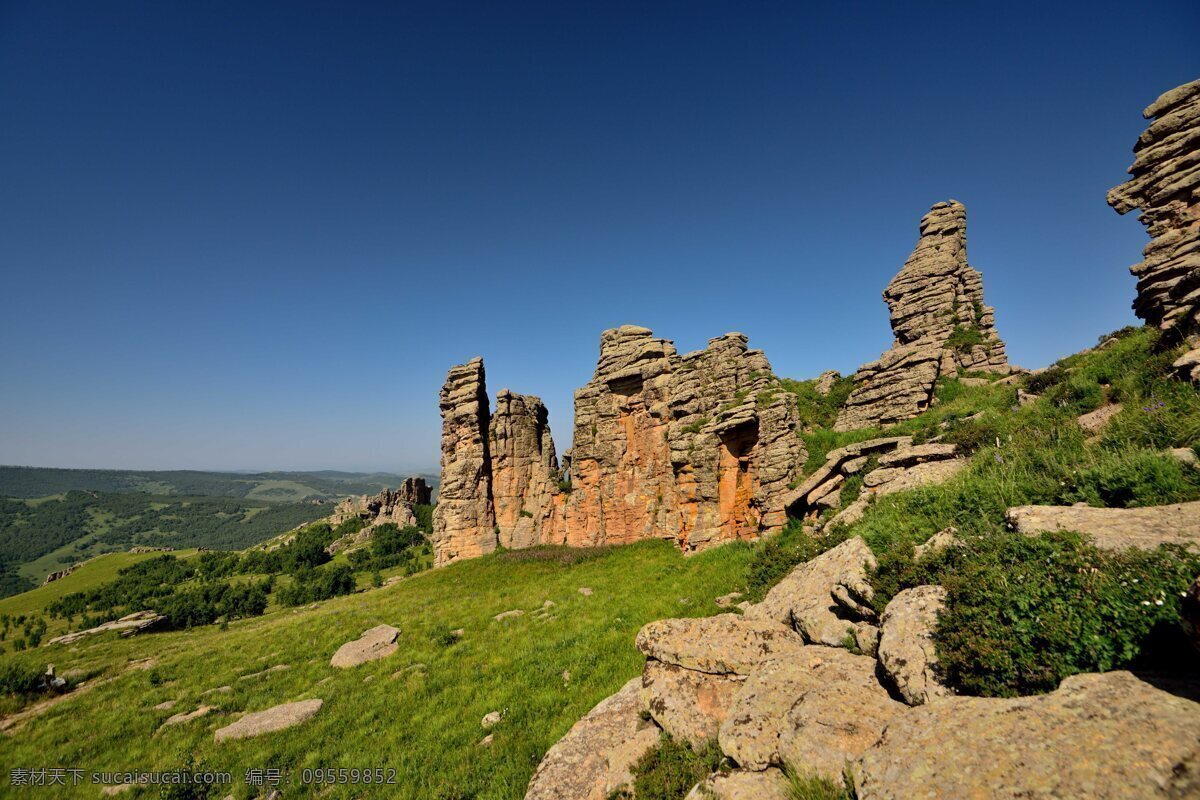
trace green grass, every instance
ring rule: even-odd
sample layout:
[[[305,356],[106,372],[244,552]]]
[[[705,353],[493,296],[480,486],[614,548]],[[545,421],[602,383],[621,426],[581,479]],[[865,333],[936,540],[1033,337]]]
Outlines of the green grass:
[[[21,664],[99,670],[116,679],[50,710],[4,743],[6,765],[83,764],[89,768],[166,770],[177,767],[185,750],[215,769],[231,769],[238,784],[246,768],[285,767],[295,775],[288,797],[314,797],[316,788],[299,786],[299,770],[309,767],[395,767],[398,782],[386,796],[408,798],[519,798],[541,756],[578,718],[640,671],[644,660],[631,644],[640,626],[657,618],[718,613],[712,599],[733,589],[742,578],[753,548],[734,544],[684,559],[668,543],[652,541],[564,559],[556,549],[503,553],[416,575],[394,586],[231,623],[225,631],[216,626],[123,639],[109,635],[68,648],[57,646],[5,656]],[[316,719],[294,731],[218,746],[212,743],[212,731],[243,713],[310,696],[326,700]],[[329,668],[329,658],[341,644],[380,622],[401,628],[400,651],[387,659],[345,671]],[[201,702],[220,705],[221,713],[153,735],[163,719],[176,711],[193,709]],[[485,734],[478,721],[494,709],[506,713],[491,747],[476,746]],[[242,682],[236,678],[283,662],[291,669]],[[340,786],[321,797],[362,797],[361,787]],[[126,670],[127,663],[153,657],[155,684],[148,671]],[[467,632],[453,647],[444,645],[444,632],[461,627]],[[515,608],[527,610],[524,616],[495,623],[493,615]],[[180,701],[173,711],[155,712],[152,706],[170,698]],[[547,599],[556,603],[546,620],[533,613]],[[96,790],[83,786],[62,796],[93,797]],[[232,694],[199,695],[222,684],[234,687]],[[235,796],[249,798],[248,788],[239,784]],[[584,585],[595,590],[589,598],[577,592]],[[418,662],[426,668],[403,671]]]

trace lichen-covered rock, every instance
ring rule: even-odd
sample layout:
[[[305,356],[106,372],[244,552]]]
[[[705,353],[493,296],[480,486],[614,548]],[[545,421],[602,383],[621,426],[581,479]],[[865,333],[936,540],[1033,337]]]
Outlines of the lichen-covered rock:
[[[1089,536],[1097,547],[1113,550],[1132,548],[1152,550],[1163,544],[1179,544],[1200,550],[1200,500],[1177,504],[1132,508],[1099,508],[1084,506],[1021,506],[1006,510],[1006,519],[1014,530],[1027,535],[1035,535],[1042,532],[1062,530],[1075,531]]]
[[[762,602],[749,608],[744,615],[744,619],[754,621],[769,621],[792,626],[809,642],[837,647],[844,644],[848,635],[854,637],[856,624],[871,621],[874,616],[870,606],[873,590],[867,578],[868,572],[876,567],[876,558],[861,537],[853,537],[796,568],[769,592]]]
[[[893,716],[905,706],[891,698],[875,677],[876,660],[836,648],[809,646],[795,654],[763,662],[744,683],[720,728],[719,741],[722,751],[745,769],[761,770],[771,766],[791,768],[839,781],[847,762],[858,757],[877,740]]]
[[[792,630],[771,620],[752,620],[738,614],[722,614],[705,618],[686,618],[657,620],[644,626],[637,635],[636,647],[649,658],[705,673],[747,675],[765,659],[799,650],[804,646],[803,640]]]
[[[948,697],[894,716],[879,742],[867,751],[853,769],[858,800],[908,800],[915,797],[1044,800],[1144,800],[1148,798],[1192,798],[1200,795],[1200,704],[1157,688],[1127,672],[1069,676],[1052,694],[1019,698]]]
[[[1138,208],[1151,240],[1143,252],[1143,261],[1129,269],[1138,280],[1134,312],[1149,324],[1165,330],[1173,329],[1188,337],[1200,332],[1200,150],[1200,79],[1166,92],[1142,112],[1145,118],[1153,120],[1134,145],[1135,159],[1128,171],[1132,179],[1108,192],[1108,203],[1121,215]]]
[[[729,708],[744,679],[738,676],[706,673],[651,659],[647,661],[642,677],[642,702],[658,725],[677,740],[689,742],[694,748],[699,748],[716,736],[720,725],[727,717]]]
[[[574,725],[567,734],[549,749],[537,768],[527,788],[526,800],[605,800],[621,789],[632,785],[631,768],[644,753],[658,744],[662,732],[652,723],[642,719],[640,694],[641,678],[633,678],[616,693],[602,701]]]
[[[438,502],[434,510],[432,541],[436,566],[441,566],[457,559],[476,557],[494,551],[498,545],[491,482],[491,460],[489,442],[489,401],[487,397],[484,366],[481,358],[475,358],[466,364],[452,367],[439,395],[443,425],[441,443],[441,479]]]
[[[496,397],[496,410],[490,421],[491,486],[494,500],[495,519],[500,545],[510,549],[527,548],[543,541],[542,527],[550,512],[552,499],[557,492],[559,468],[549,427],[547,409],[539,398],[503,390]]]
[[[714,773],[693,788],[684,800],[790,800],[789,783],[783,772],[777,769],[772,768],[761,771],[738,770]]]
[[[881,618],[881,633],[877,653],[880,665],[904,700],[911,705],[919,705],[950,694],[950,690],[939,682],[936,672],[937,657],[933,636],[937,626],[938,616],[944,607],[946,592],[942,586],[926,585],[900,591],[888,604]]]
[[[982,275],[968,265],[966,253],[966,213],[963,204],[953,201],[936,204],[921,221],[919,242],[906,263],[883,293],[889,307],[895,344],[876,361],[861,366],[855,376],[855,388],[837,418],[836,430],[886,426],[918,415],[930,406],[938,377],[960,369],[1009,372],[1004,345],[995,330],[993,309],[983,304]]]

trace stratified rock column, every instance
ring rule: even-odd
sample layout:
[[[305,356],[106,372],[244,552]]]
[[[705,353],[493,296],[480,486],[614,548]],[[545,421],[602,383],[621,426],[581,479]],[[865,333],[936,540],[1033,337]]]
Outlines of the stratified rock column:
[[[497,394],[497,407],[490,424],[491,478],[499,545],[511,549],[530,547],[542,541],[542,524],[550,509],[552,496],[558,491],[559,470],[552,437],[549,429],[547,409],[539,397],[515,394],[506,389]]]
[[[994,329],[994,310],[983,303],[982,275],[968,265],[966,253],[966,207],[954,200],[936,204],[920,222],[920,238],[914,251],[886,289],[883,296],[889,307],[895,342],[877,361],[862,365],[855,376],[856,386],[839,415],[834,428],[844,430],[889,425],[916,416],[929,407],[939,375],[954,373],[957,369],[1009,372],[1005,346]]]
[[[434,511],[432,540],[436,567],[458,559],[475,557],[494,551],[498,545],[491,481],[491,458],[489,446],[489,403],[486,391],[484,368],[482,358],[476,358],[466,364],[454,367],[449,372],[440,394],[440,406],[443,423],[442,437],[441,480],[438,501]]]
[[[1200,79],[1166,92],[1142,112],[1145,118],[1154,120],[1134,144],[1135,160],[1128,172],[1134,177],[1108,192],[1107,202],[1120,214],[1141,208],[1141,220],[1152,239],[1143,252],[1144,260],[1129,269],[1138,278],[1134,312],[1149,324],[1193,339],[1200,331]]]

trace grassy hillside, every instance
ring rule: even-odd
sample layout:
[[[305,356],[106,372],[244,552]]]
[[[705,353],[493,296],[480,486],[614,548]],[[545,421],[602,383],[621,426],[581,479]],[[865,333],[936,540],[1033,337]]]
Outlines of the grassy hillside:
[[[385,488],[395,488],[405,476],[386,473],[355,473],[332,471],[294,472],[236,473],[196,471],[141,471],[39,468],[16,466],[0,466],[0,496],[34,498],[74,491],[90,491],[114,493],[137,492],[160,495],[217,496],[262,499],[291,502],[314,498],[332,499],[358,494],[375,494]],[[436,486],[436,475],[425,478]]]
[[[22,726],[4,742],[7,765],[84,764],[90,769],[174,770],[191,754],[208,769],[233,771],[237,798],[254,796],[241,781],[247,768],[281,767],[291,771],[290,797],[318,796],[319,787],[299,785],[303,768],[395,768],[397,784],[376,796],[407,798],[508,798],[520,796],[541,754],[587,710],[641,670],[641,659],[630,643],[641,624],[660,617],[717,613],[713,598],[729,590],[742,576],[753,549],[739,544],[685,559],[664,542],[648,542],[623,548],[565,554],[557,550],[503,553],[418,575],[399,584],[298,609],[269,612],[266,616],[187,631],[57,646],[5,656],[17,663],[39,666],[52,660],[61,672],[75,670],[110,681],[67,700]],[[285,734],[214,746],[211,732],[240,713],[313,696],[326,702],[315,720]],[[400,651],[390,658],[348,670],[331,669],[329,657],[345,641],[382,622],[401,628]],[[218,705],[218,713],[156,733],[165,717],[203,704]],[[505,713],[491,746],[477,745],[486,733],[479,720],[492,710]],[[364,797],[362,786],[338,786],[319,793],[322,798]],[[64,797],[95,797],[96,788],[85,785],[62,793]],[[496,622],[492,616],[516,608],[528,614]],[[282,663],[290,667],[255,678],[238,679]],[[169,699],[179,703],[170,711],[155,711],[154,706]],[[466,633],[457,641],[447,633],[459,627]],[[231,693],[202,694],[228,684]],[[545,614],[533,613],[547,601],[554,603]]]

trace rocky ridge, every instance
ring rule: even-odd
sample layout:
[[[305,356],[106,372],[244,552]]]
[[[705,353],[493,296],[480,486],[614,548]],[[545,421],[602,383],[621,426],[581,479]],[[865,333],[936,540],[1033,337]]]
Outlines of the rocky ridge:
[[[1009,373],[1005,346],[994,329],[994,310],[983,303],[982,275],[966,263],[966,213],[964,205],[953,200],[936,204],[921,220],[919,242],[908,260],[884,291],[895,342],[878,360],[862,365],[855,375],[855,387],[838,416],[835,430],[882,427],[917,416],[931,405],[937,378],[964,370]]]

